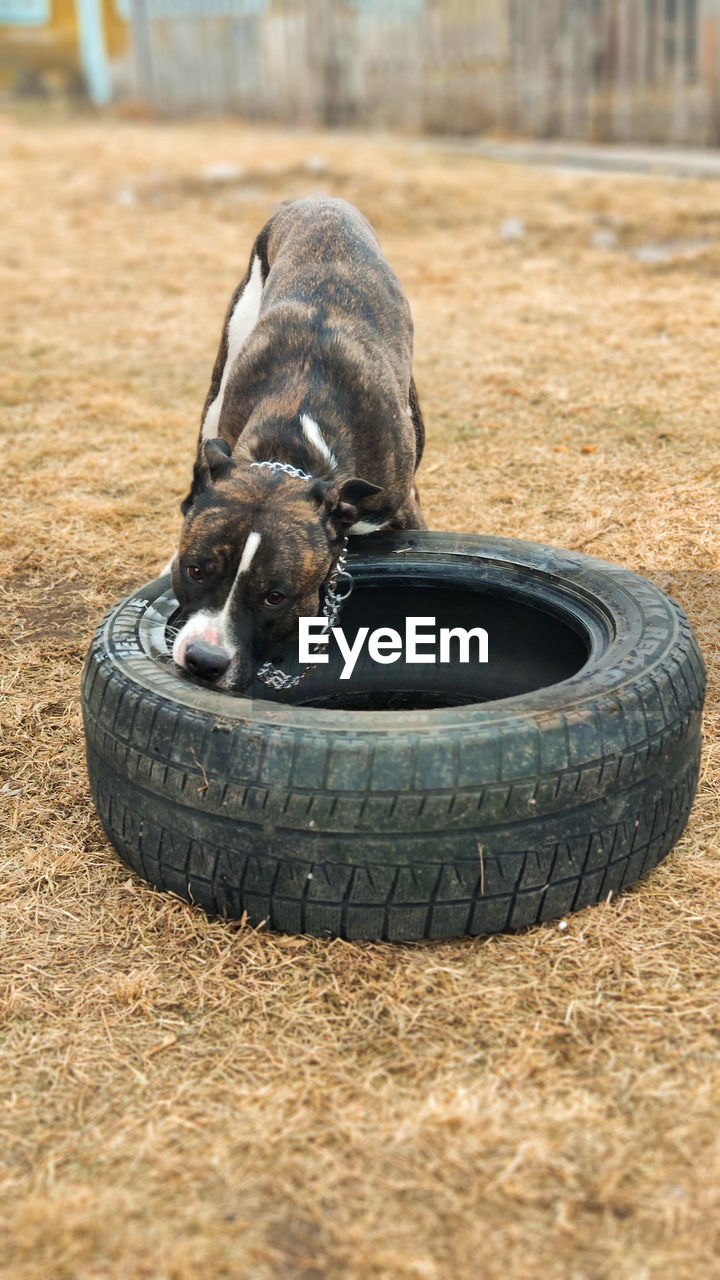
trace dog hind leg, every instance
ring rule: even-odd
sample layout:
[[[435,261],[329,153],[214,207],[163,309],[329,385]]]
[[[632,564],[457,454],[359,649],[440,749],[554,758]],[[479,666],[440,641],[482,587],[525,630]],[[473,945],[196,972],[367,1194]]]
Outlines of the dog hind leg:
[[[423,455],[425,439],[425,430],[414,378],[411,376],[409,391],[409,410],[415,432],[416,446],[415,471],[419,466]]]
[[[426,529],[427,525],[420,506],[419,495],[416,483],[414,479],[409,495],[397,512],[388,527],[395,529]],[[409,391],[409,413],[414,427],[416,444],[415,471],[419,465],[423,454],[425,438],[424,424],[414,380],[411,376]]]

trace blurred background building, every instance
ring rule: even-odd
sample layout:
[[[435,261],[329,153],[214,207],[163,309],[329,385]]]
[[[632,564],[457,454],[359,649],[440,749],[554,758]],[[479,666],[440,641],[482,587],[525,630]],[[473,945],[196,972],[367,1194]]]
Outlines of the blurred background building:
[[[257,119],[308,124],[382,126],[420,131],[711,145],[720,145],[720,0],[0,0],[0,86],[7,94],[83,92],[96,104],[125,99],[161,112],[222,111]]]

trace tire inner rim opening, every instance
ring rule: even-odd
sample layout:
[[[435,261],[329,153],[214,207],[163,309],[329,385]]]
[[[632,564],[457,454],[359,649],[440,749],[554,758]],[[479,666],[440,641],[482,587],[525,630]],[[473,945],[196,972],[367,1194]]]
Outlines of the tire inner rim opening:
[[[480,582],[475,590],[433,577],[373,579],[357,575],[352,596],[346,601],[339,621],[347,644],[356,647],[360,628],[369,629],[347,680],[340,677],[347,664],[333,635],[319,652],[328,655],[299,687],[276,693],[257,681],[245,695],[303,706],[343,710],[423,710],[490,702],[528,693],[560,683],[578,674],[588,661],[593,643],[579,616],[571,616],[556,599],[554,604],[521,591],[512,596]],[[372,658],[367,641],[374,631],[390,629],[404,638],[408,618],[434,619],[417,629],[429,637],[417,645],[418,653],[434,655],[435,661],[407,662],[404,647],[393,662],[381,663]],[[450,642],[450,661],[441,661],[439,639],[442,628],[470,630],[480,627],[487,633],[487,662],[479,662],[479,643],[471,637],[465,662],[460,660],[460,645],[455,639]],[[297,640],[273,655],[273,661],[287,671],[299,671]],[[167,643],[171,651],[175,616],[168,618]]]

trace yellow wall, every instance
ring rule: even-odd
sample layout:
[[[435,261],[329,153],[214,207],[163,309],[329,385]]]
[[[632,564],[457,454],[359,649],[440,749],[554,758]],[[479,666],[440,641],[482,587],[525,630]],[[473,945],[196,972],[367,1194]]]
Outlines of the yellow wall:
[[[5,87],[12,87],[13,82],[29,72],[39,73],[40,77],[69,82],[80,75],[77,18],[75,0],[50,0],[50,20],[42,25],[22,25],[18,23],[0,23],[0,83]],[[129,48],[129,25],[117,12],[115,0],[102,0],[103,18],[107,52],[110,59],[122,56]]]

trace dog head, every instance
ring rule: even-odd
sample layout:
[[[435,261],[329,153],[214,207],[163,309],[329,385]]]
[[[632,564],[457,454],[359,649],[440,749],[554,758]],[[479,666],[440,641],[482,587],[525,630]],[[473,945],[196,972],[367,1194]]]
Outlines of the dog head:
[[[320,614],[320,591],[342,549],[348,529],[360,517],[364,500],[379,492],[378,487],[356,478],[342,483],[310,482],[264,468],[249,468],[234,461],[224,440],[206,442],[194,495],[186,509],[179,549],[173,565],[173,586],[185,619],[172,648],[177,666],[223,690],[245,690],[260,665],[270,657],[279,644],[297,632],[297,618]]]

